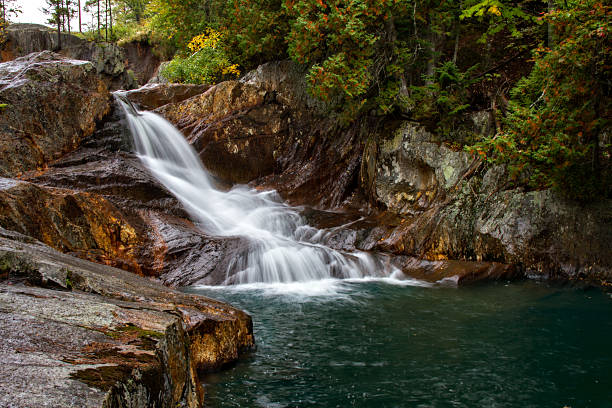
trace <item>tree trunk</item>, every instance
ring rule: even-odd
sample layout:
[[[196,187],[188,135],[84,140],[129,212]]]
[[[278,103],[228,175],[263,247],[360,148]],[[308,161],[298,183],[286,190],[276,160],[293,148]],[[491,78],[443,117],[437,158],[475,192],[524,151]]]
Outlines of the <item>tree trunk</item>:
[[[105,41],[109,42],[108,41],[108,0],[105,0]]]
[[[57,29],[58,49],[59,51],[62,47],[61,42],[61,26],[60,11],[61,13],[60,4],[60,0],[56,0],[56,9]]]
[[[100,24],[100,0],[97,0],[97,19],[98,33],[98,37],[101,37]]]
[[[459,45],[459,39],[460,25],[457,21],[456,25],[455,42],[454,47],[453,58],[452,62],[456,65],[457,61]]]
[[[110,30],[111,42],[113,39],[113,25],[112,6],[112,0],[108,0],[109,6],[109,10],[110,26]]]
[[[549,23],[547,23],[547,44],[549,48],[552,48],[554,44],[554,37],[553,26]],[[549,13],[555,9],[554,4],[554,0],[548,0],[548,11]]]
[[[82,33],[81,13],[81,0],[78,0],[78,9],[79,27],[79,32]]]
[[[66,10],[65,8],[67,24],[68,33],[70,36],[71,32],[71,5],[70,1],[72,0],[66,0]]]

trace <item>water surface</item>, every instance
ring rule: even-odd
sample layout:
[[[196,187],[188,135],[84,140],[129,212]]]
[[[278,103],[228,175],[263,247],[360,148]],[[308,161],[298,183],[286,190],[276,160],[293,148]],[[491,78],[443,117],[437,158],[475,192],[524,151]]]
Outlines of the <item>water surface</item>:
[[[378,281],[344,282],[325,280],[313,284],[259,285],[219,288],[190,288],[186,290],[225,300],[253,315],[257,348],[229,370],[204,376],[208,407],[559,407],[612,407],[612,354],[609,349],[612,336],[612,298],[596,289],[580,289],[552,286],[546,283],[526,282],[457,288],[405,286]]]

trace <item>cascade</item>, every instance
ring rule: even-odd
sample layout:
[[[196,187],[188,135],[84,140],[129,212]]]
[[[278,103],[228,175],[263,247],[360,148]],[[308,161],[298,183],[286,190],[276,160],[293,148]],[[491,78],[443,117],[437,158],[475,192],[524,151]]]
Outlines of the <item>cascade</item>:
[[[224,236],[242,236],[248,239],[249,245],[244,252],[235,257],[229,264],[225,284],[299,282],[335,278],[360,278],[370,276],[386,277],[398,270],[384,259],[362,252],[340,252],[322,244],[320,231],[307,225],[296,210],[282,201],[275,191],[258,191],[243,185],[237,185],[227,191],[217,188],[214,181],[204,167],[195,151],[175,127],[159,115],[148,111],[139,111],[120,93],[116,93],[116,98],[124,110],[134,143],[135,152],[144,165],[183,205],[200,229],[209,235]]]

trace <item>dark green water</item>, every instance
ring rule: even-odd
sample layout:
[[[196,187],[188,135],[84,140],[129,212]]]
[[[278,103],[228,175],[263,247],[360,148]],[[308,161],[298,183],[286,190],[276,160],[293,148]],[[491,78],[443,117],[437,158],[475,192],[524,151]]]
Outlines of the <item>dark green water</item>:
[[[381,282],[356,282],[336,284],[322,283],[314,290],[316,297],[299,292],[281,293],[272,289],[187,289],[193,292],[224,300],[251,313],[254,321],[257,349],[229,370],[204,377],[208,407],[552,407],[612,407],[612,297],[600,291],[557,287],[544,283],[526,282],[457,288],[399,286]]]

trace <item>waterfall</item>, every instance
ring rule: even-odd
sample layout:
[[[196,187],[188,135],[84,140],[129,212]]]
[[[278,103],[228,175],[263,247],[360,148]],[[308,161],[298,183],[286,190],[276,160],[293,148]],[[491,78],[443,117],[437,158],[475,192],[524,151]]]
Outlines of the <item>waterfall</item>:
[[[307,225],[295,209],[282,202],[275,191],[258,191],[242,185],[235,186],[228,191],[218,189],[201,162],[195,151],[176,128],[162,117],[152,112],[137,110],[122,94],[117,94],[117,99],[125,111],[133,139],[136,154],[149,171],[182,203],[197,225],[207,234],[219,236],[242,236],[247,238],[250,244],[243,254],[234,258],[229,264],[225,284],[292,282],[319,280],[329,278],[360,278],[368,276],[388,276],[397,269],[381,258],[362,252],[345,253],[327,247],[321,243],[319,230]]]

